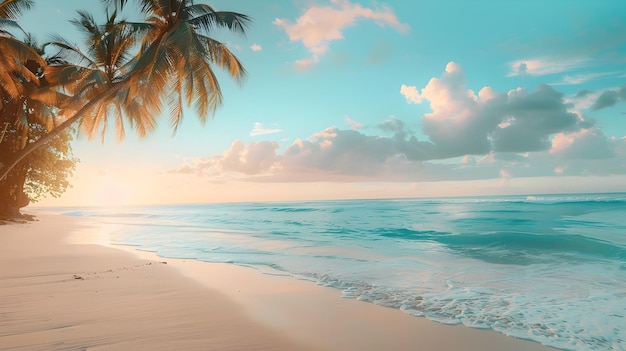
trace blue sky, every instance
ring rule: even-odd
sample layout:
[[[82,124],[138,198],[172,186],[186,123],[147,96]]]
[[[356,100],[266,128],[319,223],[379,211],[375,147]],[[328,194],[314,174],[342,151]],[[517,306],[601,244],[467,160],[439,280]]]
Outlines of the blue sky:
[[[241,201],[273,201],[318,199],[626,191],[626,10],[626,2],[617,0],[437,1],[301,0],[207,1],[218,10],[236,11],[254,18],[246,37],[215,32],[216,39],[227,43],[248,69],[248,77],[241,86],[220,73],[225,103],[205,126],[198,123],[191,108],[177,134],[172,135],[165,117],[155,133],[142,140],[129,136],[122,144],[109,135],[103,144],[80,137],[74,144],[75,155],[81,159],[71,188],[62,198],[43,200],[45,205]],[[80,8],[103,13],[98,0],[57,2],[39,1],[21,23],[45,42],[50,29],[79,41],[67,20]]]

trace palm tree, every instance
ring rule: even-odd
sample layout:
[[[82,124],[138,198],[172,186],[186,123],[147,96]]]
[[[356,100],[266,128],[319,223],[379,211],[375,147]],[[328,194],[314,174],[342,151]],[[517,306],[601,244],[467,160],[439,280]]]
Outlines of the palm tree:
[[[106,133],[109,117],[114,117],[118,139],[123,139],[125,135],[124,115],[141,136],[154,129],[155,121],[152,113],[137,100],[129,98],[129,74],[133,68],[131,60],[136,40],[136,29],[122,21],[117,21],[117,13],[107,14],[107,22],[103,25],[98,25],[91,14],[84,11],[78,11],[79,18],[71,22],[85,35],[87,51],[83,52],[80,48],[59,36],[48,45],[59,50],[57,55],[65,60],[65,64],[50,65],[46,71],[46,77],[62,85],[67,92],[73,96],[73,101],[62,113],[71,114],[81,109],[83,117],[78,120],[91,139],[99,128],[103,140]],[[96,104],[86,104],[91,100],[96,100]]]
[[[59,73],[51,69],[50,74],[56,78],[81,77],[75,81],[85,84],[74,86],[68,83],[68,91],[77,93],[76,101],[80,109],[75,103],[71,116],[35,143],[30,144],[10,163],[0,171],[0,180],[24,157],[52,137],[84,117],[93,118],[86,125],[94,126],[105,121],[111,103],[118,102],[123,110],[114,109],[118,120],[124,115],[136,128],[140,135],[147,133],[154,127],[153,115],[162,113],[162,98],[168,97],[171,127],[176,131],[183,116],[183,102],[196,105],[199,119],[203,122],[222,102],[221,88],[213,70],[215,65],[226,70],[236,81],[241,81],[246,73],[241,63],[225,44],[210,37],[216,29],[225,28],[243,35],[250,20],[248,16],[233,12],[216,11],[207,4],[194,4],[193,0],[136,0],[140,10],[147,18],[146,23],[132,23],[123,21],[118,23],[119,31],[129,33],[130,38],[143,37],[138,54],[131,60],[120,67],[120,74],[110,81],[98,81],[96,76],[82,80],[81,69],[74,70],[76,75]],[[107,4],[122,9],[128,0],[102,0]],[[111,34],[105,30],[100,40]],[[68,45],[65,49],[73,51]],[[73,70],[68,67],[66,73]],[[115,56],[110,51],[107,55]]]
[[[245,29],[250,20],[248,16],[232,12],[216,11],[207,4],[194,4],[193,0],[138,0],[141,10],[148,19],[148,27],[137,62],[137,77],[148,83],[134,85],[143,88],[155,89],[159,94],[148,94],[144,91],[137,91],[143,96],[154,98],[167,92],[174,92],[170,95],[170,121],[175,132],[182,118],[182,109],[183,99],[189,105],[195,102],[198,116],[204,123],[209,112],[214,112],[222,102],[222,96],[220,86],[213,70],[213,64],[224,69],[239,82],[243,79],[246,72],[241,63],[225,44],[214,39],[210,36],[216,29],[225,28],[240,34],[245,34]],[[149,101],[156,109],[160,109],[160,98]],[[126,0],[117,0],[118,5],[123,6]]]

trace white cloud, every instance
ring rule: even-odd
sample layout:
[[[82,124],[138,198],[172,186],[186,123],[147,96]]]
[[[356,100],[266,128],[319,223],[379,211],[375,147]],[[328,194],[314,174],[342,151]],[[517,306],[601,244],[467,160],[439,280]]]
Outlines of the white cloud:
[[[263,127],[262,123],[256,121],[252,129],[249,134],[251,136],[256,136],[270,134],[282,132],[282,130],[280,129],[274,128],[272,129]]]
[[[254,44],[250,46],[250,49],[256,52],[261,51],[262,49],[261,45],[254,43]]]
[[[291,42],[301,42],[312,56],[306,59],[299,60],[299,68],[307,68],[319,61],[319,56],[325,54],[328,50],[330,43],[344,38],[342,31],[347,27],[355,25],[356,21],[360,19],[370,20],[382,27],[387,25],[402,33],[409,32],[409,26],[399,21],[391,9],[386,6],[374,9],[364,7],[346,0],[332,0],[330,6],[313,6],[308,8],[294,23],[287,19],[277,18],[272,22],[286,31]]]
[[[404,96],[408,103],[411,103],[418,104],[422,102],[422,98],[419,93],[416,87],[417,86],[408,86],[404,84],[403,84],[400,89],[400,93]]]
[[[399,133],[392,137],[365,135],[355,130],[343,130],[331,126],[305,139],[298,139],[288,146],[282,154],[278,153],[279,146],[277,142],[264,141],[247,145],[238,139],[222,154],[186,162],[170,172],[192,174],[208,177],[213,181],[240,180],[258,182],[315,182],[319,181],[360,182],[364,181],[387,182],[466,180],[499,178],[509,180],[515,178],[546,176],[557,174],[572,176],[593,174],[598,175],[626,174],[626,164],[621,160],[626,157],[626,139],[603,140],[601,133],[592,130],[556,137],[553,150],[524,154],[504,154],[491,152],[479,160],[470,155],[442,162],[426,158],[432,152],[433,144],[418,141],[412,137],[400,138]],[[588,153],[587,158],[581,158],[580,150],[596,150],[603,143],[612,150],[608,157],[599,158],[600,154]]]
[[[241,140],[235,140],[219,161],[219,166],[225,171],[231,171],[246,174],[256,174],[269,171],[277,161],[276,151],[279,147],[277,143],[265,141],[257,143],[250,143],[247,147]]]
[[[547,150],[550,146],[550,136],[556,133],[577,128],[578,116],[568,111],[571,106],[565,100],[562,94],[546,85],[540,85],[535,92],[518,89],[503,93],[496,92],[489,87],[482,88],[477,95],[466,86],[464,69],[459,65],[451,61],[440,78],[432,78],[420,92],[416,88],[410,90],[414,98],[409,103],[428,101],[432,112],[424,115],[422,119],[423,131],[434,145],[432,157],[443,158],[467,155],[484,155],[491,151],[500,152],[523,152]]]
[[[534,58],[518,60],[509,63],[510,70],[507,76],[525,76],[523,75],[540,76],[565,72],[585,66],[588,63],[588,59],[577,57],[579,58]]]
[[[464,70],[460,65],[450,62],[440,77],[434,77],[421,89],[415,88],[422,102],[429,102],[432,111],[422,116],[423,132],[429,140],[419,140],[407,127],[407,123],[394,116],[379,124],[381,135],[367,135],[357,130],[363,126],[346,115],[344,120],[353,130],[330,127],[313,134],[309,138],[296,140],[280,154],[278,142],[268,141],[246,144],[237,139],[224,154],[187,161],[170,173],[192,173],[217,179],[234,179],[258,182],[364,181],[371,182],[401,182],[491,179],[501,179],[507,182],[526,177],[551,176],[626,175],[626,138],[607,138],[593,120],[587,119],[563,98],[563,94],[544,84],[533,91],[517,89],[506,92],[498,92],[489,87],[484,87],[476,94],[466,86]],[[254,129],[258,132],[267,131],[259,122]]]

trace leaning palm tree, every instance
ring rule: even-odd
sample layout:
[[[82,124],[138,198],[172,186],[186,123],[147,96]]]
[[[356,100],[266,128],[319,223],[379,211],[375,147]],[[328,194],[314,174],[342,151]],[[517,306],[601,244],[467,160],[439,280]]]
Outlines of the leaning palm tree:
[[[47,135],[51,137],[83,118],[92,118],[86,125],[94,125],[106,119],[94,117],[100,112],[102,117],[107,114],[112,103],[116,102],[122,105],[123,110],[115,110],[119,119],[124,116],[134,124],[140,135],[149,132],[155,124],[152,116],[161,114],[163,107],[163,98],[168,97],[171,127],[176,131],[183,117],[183,102],[196,105],[199,119],[204,122],[209,114],[214,112],[222,101],[221,89],[213,70],[214,65],[226,70],[239,82],[245,75],[245,70],[240,62],[227,46],[211,37],[216,29],[224,28],[243,34],[250,20],[248,16],[232,12],[217,11],[205,4],[196,4],[191,0],[136,0],[140,10],[148,19],[143,23],[120,22],[119,26],[132,33],[143,37],[138,54],[124,66],[122,74],[110,85],[86,79],[83,86],[73,84],[83,79],[71,79],[82,75],[65,75],[69,80],[69,91],[78,92],[74,109],[68,108],[70,115]],[[0,171],[0,179],[25,156],[47,141],[47,136],[27,146],[22,153]],[[109,5],[122,8],[128,0],[102,0]],[[64,77],[61,73],[54,77]],[[109,31],[102,34],[110,35]]]

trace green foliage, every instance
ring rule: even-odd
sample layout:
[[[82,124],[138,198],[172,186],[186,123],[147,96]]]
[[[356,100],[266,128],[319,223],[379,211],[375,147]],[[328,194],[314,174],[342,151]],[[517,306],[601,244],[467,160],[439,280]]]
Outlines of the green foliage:
[[[67,189],[72,187],[68,180],[72,175],[76,165],[77,159],[73,158],[71,146],[73,131],[70,129],[56,136],[49,141],[47,145],[36,150],[25,160],[29,168],[27,172],[23,190],[34,203],[47,195],[54,197],[59,197]],[[48,131],[39,124],[32,124],[29,133],[37,139]]]

